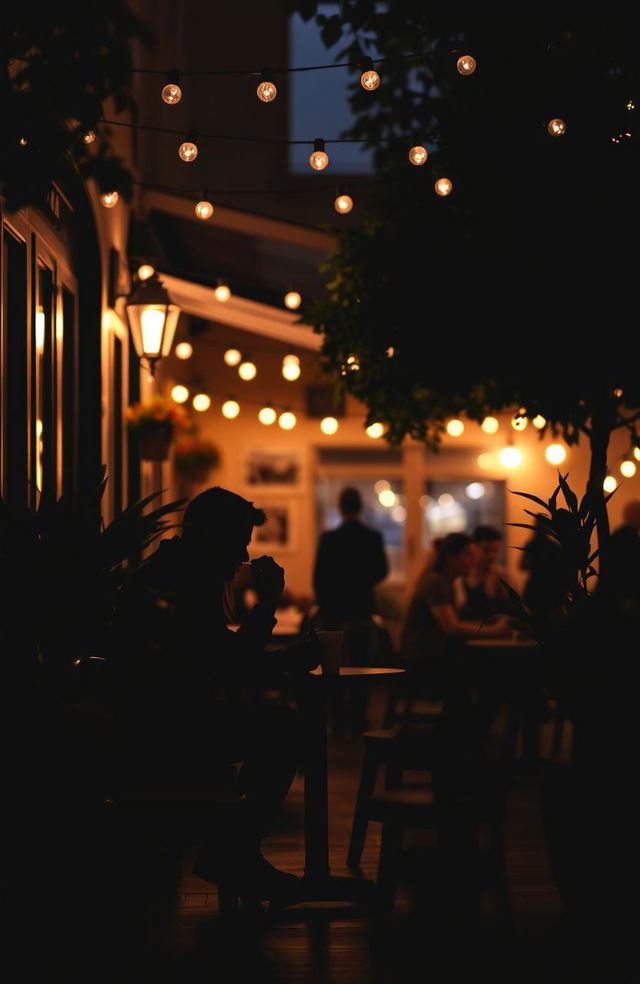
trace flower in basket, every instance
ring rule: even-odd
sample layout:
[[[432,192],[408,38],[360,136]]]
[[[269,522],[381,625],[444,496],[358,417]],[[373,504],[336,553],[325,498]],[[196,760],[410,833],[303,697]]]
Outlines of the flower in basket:
[[[153,432],[162,432],[171,439],[181,432],[188,430],[190,426],[190,419],[185,408],[171,400],[160,396],[156,396],[146,403],[138,403],[128,407],[126,411],[126,416],[129,430],[138,434]]]
[[[204,476],[219,463],[220,457],[218,449],[213,442],[190,435],[181,437],[175,448],[174,463],[177,472],[187,477],[193,477]]]

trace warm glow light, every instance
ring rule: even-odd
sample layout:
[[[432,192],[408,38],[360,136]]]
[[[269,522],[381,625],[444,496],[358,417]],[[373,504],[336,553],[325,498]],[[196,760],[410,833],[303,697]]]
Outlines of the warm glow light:
[[[334,204],[335,211],[341,214],[347,214],[353,209],[353,200],[349,195],[341,194],[336,197]]]
[[[493,456],[488,453],[481,453],[477,459],[477,463],[480,468],[484,470],[491,469],[494,464]]]
[[[456,67],[459,73],[465,76],[473,74],[475,72],[477,65],[476,60],[471,55],[465,55],[458,58]]]
[[[113,208],[118,203],[119,199],[119,193],[116,191],[109,191],[111,192],[106,192],[100,195],[100,200],[104,207],[109,208]]]
[[[438,500],[438,504],[443,508],[450,508],[454,503],[454,497],[448,493],[444,493],[439,496]]]
[[[287,308],[291,310],[294,310],[300,307],[302,299],[300,293],[296,291],[290,291],[286,293],[284,299],[284,303]]]
[[[215,296],[218,301],[222,303],[226,303],[231,297],[231,292],[229,287],[225,284],[218,284],[214,291]]]
[[[192,345],[188,342],[180,342],[175,348],[175,353],[176,357],[182,360],[186,360],[190,358],[193,353],[193,349]]]
[[[265,80],[258,85],[256,92],[259,100],[265,103],[269,103],[276,99],[277,93],[277,87],[274,82]]]
[[[292,430],[296,426],[297,420],[296,415],[290,411],[285,411],[280,414],[278,421],[280,427],[285,430]]]
[[[197,218],[204,221],[210,219],[214,212],[214,207],[212,203],[205,200],[200,200],[194,207],[194,211]]]
[[[250,361],[242,361],[238,368],[238,376],[245,381],[249,381],[255,378],[257,373],[257,369],[254,363]]]
[[[511,424],[514,430],[522,431],[526,428],[528,424],[528,420],[525,416],[521,415],[517,415],[512,419]]]
[[[19,146],[24,147],[28,145],[28,139],[24,136],[19,139],[18,144],[19,142]]]
[[[193,162],[198,157],[198,147],[193,141],[187,140],[180,145],[178,152],[180,159],[187,163]]]
[[[386,480],[378,480],[374,485],[374,490],[379,497],[381,492],[390,489],[390,483]]]
[[[610,493],[614,491],[617,487],[617,481],[615,477],[608,475],[605,479],[603,483],[603,488],[605,492]]]
[[[180,403],[185,403],[189,397],[189,391],[187,387],[180,384],[178,384],[172,387],[171,393],[171,397],[175,402]]]
[[[540,429],[545,428],[547,421],[542,415],[538,414],[533,418],[532,423],[535,428]]]
[[[96,133],[92,130],[88,130],[83,136],[83,142],[86,144],[90,144],[94,142],[96,138]]]
[[[149,279],[153,276],[155,272],[155,268],[150,264],[143,264],[138,267],[137,274],[139,280],[144,281]]]
[[[272,425],[277,418],[277,414],[274,408],[270,406],[266,406],[261,408],[258,414],[258,418],[261,423],[266,426]]]
[[[310,167],[315,170],[322,170],[326,168],[329,162],[329,158],[324,149],[324,140],[317,138],[319,139],[314,140],[314,149],[309,158]]]
[[[351,354],[347,359],[347,366],[350,371],[359,371],[360,367],[359,361],[356,355]]]
[[[373,69],[367,69],[361,74],[361,78],[360,80],[362,88],[368,91],[373,91],[379,87],[381,81],[378,72]]]
[[[636,474],[637,470],[637,466],[633,461],[629,460],[623,460],[620,466],[620,471],[623,476],[627,478],[631,478]]]
[[[281,369],[282,375],[287,381],[295,381],[300,377],[301,371],[299,363],[291,362],[283,364]]]
[[[419,504],[421,508],[426,510],[428,508],[433,504],[433,500],[431,496],[427,495],[422,495],[419,500]]]
[[[465,490],[467,497],[473,500],[477,500],[481,498],[485,495],[485,486],[479,482],[473,482],[466,486]]]
[[[40,308],[36,311],[35,320],[35,341],[37,352],[43,352],[45,343],[45,337],[46,319],[44,310]]]
[[[558,118],[552,118],[547,125],[548,133],[553,136],[563,135],[566,131],[566,123],[562,119]]]
[[[461,435],[464,431],[464,424],[461,420],[457,419],[452,419],[447,423],[446,428],[447,432],[450,436],[457,437]]]
[[[166,311],[161,308],[148,308],[142,310],[140,319],[141,323],[141,333],[143,350],[146,356],[159,356],[162,344],[166,315]]]
[[[395,349],[393,346],[389,346],[386,350],[386,354],[388,358],[393,358],[395,354]]]
[[[242,355],[240,351],[234,348],[230,348],[224,352],[224,360],[225,364],[231,367],[237,366],[242,360]]]
[[[383,424],[378,422],[374,422],[366,428],[366,433],[369,437],[373,439],[377,439],[383,436],[384,432],[384,428]]]
[[[485,433],[490,434],[494,434],[498,431],[499,427],[499,423],[498,419],[492,416],[488,416],[484,418],[481,424],[481,428]]]
[[[397,501],[397,495],[389,488],[387,489],[382,489],[378,494],[378,498],[381,505],[388,508],[395,506]]]
[[[447,178],[439,178],[435,183],[435,190],[438,195],[442,197],[448,196],[451,192],[453,187],[452,181]]]
[[[174,83],[168,83],[162,88],[161,96],[164,102],[169,105],[175,105],[181,101],[182,93],[180,86]]]
[[[323,433],[327,435],[333,435],[338,431],[339,425],[338,420],[332,416],[328,416],[321,419],[320,428]]]
[[[422,166],[428,159],[428,151],[423,145],[416,145],[410,149],[408,156],[409,160],[414,166]]]
[[[636,459],[636,460],[640,461],[640,448],[636,447],[634,447],[633,452],[633,454]]]
[[[200,393],[195,395],[192,402],[193,407],[197,411],[203,412],[208,410],[211,404],[211,399],[206,393]]]
[[[397,505],[392,508],[391,513],[391,517],[394,522],[401,523],[405,521],[407,513],[405,507],[401,505]]]
[[[300,358],[295,354],[289,353],[291,354],[287,354],[283,357],[282,364],[284,365],[291,364],[300,365]]]
[[[545,458],[550,464],[557,465],[563,462],[566,458],[567,452],[564,446],[559,444],[550,444],[545,451]]]
[[[240,411],[240,407],[237,401],[230,399],[223,403],[222,408],[222,413],[225,418],[230,419],[236,418]]]
[[[508,446],[499,451],[499,460],[503,467],[508,468],[514,468],[519,466],[522,462],[522,454],[516,447]]]

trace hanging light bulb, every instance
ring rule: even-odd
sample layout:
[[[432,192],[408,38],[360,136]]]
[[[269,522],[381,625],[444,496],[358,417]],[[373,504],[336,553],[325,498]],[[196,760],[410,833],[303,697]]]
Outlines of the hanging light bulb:
[[[301,373],[299,362],[292,362],[284,363],[284,361],[281,370],[283,378],[288,381],[295,381],[300,377]]]
[[[186,360],[190,358],[193,353],[193,346],[188,342],[184,341],[179,343],[175,346],[175,353],[176,357],[182,360]]]
[[[300,293],[296,291],[289,291],[285,294],[284,301],[286,307],[291,310],[295,310],[299,308],[301,304],[302,298]]]
[[[553,465],[561,464],[566,458],[567,454],[566,449],[561,444],[550,444],[545,451],[545,457],[548,462]]]
[[[484,470],[491,469],[494,463],[493,456],[486,452],[480,454],[477,459],[477,463],[480,468]]]
[[[83,142],[88,145],[94,142],[96,138],[96,133],[92,130],[88,130],[83,136]]]
[[[459,73],[464,76],[470,75],[475,72],[477,65],[476,60],[470,55],[464,55],[457,59],[456,67]]]
[[[182,95],[182,91],[179,84],[179,71],[173,70],[168,73],[165,84],[161,92],[162,100],[168,105],[175,105],[180,102]]]
[[[640,448],[638,447],[634,447],[633,452],[633,454],[636,459],[636,460],[640,461]]]
[[[522,431],[527,428],[528,423],[528,419],[521,412],[512,418],[511,425],[514,430],[518,431]]]
[[[225,364],[231,367],[235,367],[240,363],[242,359],[242,355],[240,351],[234,348],[229,348],[231,349],[226,350],[223,357]]]
[[[203,412],[209,409],[211,405],[211,398],[205,393],[197,393],[192,400],[192,406],[196,411]]]
[[[332,416],[327,416],[322,419],[320,425],[321,432],[327,435],[333,435],[338,431],[339,425],[338,420]]]
[[[614,492],[618,484],[616,478],[613,476],[609,475],[604,478],[603,484],[603,490],[608,493]]]
[[[177,403],[185,403],[189,397],[189,391],[187,387],[178,383],[171,389],[171,398]]]
[[[563,135],[566,131],[566,123],[561,118],[552,118],[547,125],[547,130],[550,135],[555,136]]]
[[[272,80],[272,73],[271,69],[263,69],[261,77],[261,81],[257,88],[256,92],[259,100],[265,103],[269,103],[275,100],[277,93],[277,87]]]
[[[533,426],[538,429],[541,429],[545,427],[547,422],[545,418],[541,415],[537,414],[532,421]]]
[[[494,416],[488,416],[484,418],[481,424],[481,428],[484,433],[490,434],[494,434],[498,431],[499,427],[499,421]]]
[[[226,303],[231,297],[231,292],[229,286],[220,279],[219,278],[218,284],[214,290],[214,294],[217,300],[222,303]]]
[[[277,413],[271,404],[268,404],[261,408],[258,414],[258,418],[261,423],[266,426],[272,425],[277,420]]]
[[[137,272],[137,276],[139,280],[144,281],[149,279],[154,276],[155,272],[155,268],[150,264],[143,264],[138,267]]]
[[[380,77],[378,73],[375,69],[372,61],[370,57],[367,57],[362,60],[361,66],[362,70],[360,81],[362,88],[368,91],[375,91],[380,85]]]
[[[257,368],[253,362],[248,359],[244,359],[238,367],[238,376],[245,381],[249,381],[255,378],[257,374]]]
[[[435,183],[434,187],[436,192],[440,197],[444,197],[448,196],[451,192],[453,187],[452,181],[447,178],[439,178]]]
[[[299,365],[300,363],[300,359],[298,355],[291,353],[284,355],[282,362],[283,365],[294,363],[294,364]]]
[[[412,147],[408,153],[409,162],[416,166],[420,166],[427,162],[428,156],[428,151],[423,145],[417,145]]]
[[[234,419],[239,415],[240,409],[239,403],[231,398],[224,402],[221,409],[224,417],[228,419]]]
[[[296,416],[293,412],[286,410],[280,414],[278,421],[280,427],[285,430],[292,430],[296,426],[297,420]]]
[[[522,453],[516,448],[512,446],[508,446],[499,451],[499,462],[506,468],[514,468],[519,466],[522,462]]]
[[[103,206],[107,208],[113,208],[118,203],[119,199],[119,193],[116,191],[111,191],[100,194],[100,200]]]
[[[334,203],[335,211],[341,214],[348,214],[353,208],[353,200],[349,195],[339,192],[336,197]]]
[[[329,163],[329,158],[325,150],[325,143],[323,139],[317,138],[314,141],[314,149],[309,158],[309,162],[312,169],[319,171],[325,169]]]
[[[201,200],[197,202],[194,207],[194,211],[197,218],[203,221],[205,221],[212,217],[214,210],[214,206],[208,199],[208,195],[206,189],[205,189]]]
[[[366,434],[373,439],[377,439],[383,436],[384,432],[384,427],[382,423],[378,422],[374,422],[365,429]]]
[[[450,436],[457,437],[461,435],[464,431],[464,423],[459,419],[452,419],[447,423],[446,428],[447,432]]]
[[[24,136],[23,136],[19,138],[18,143],[20,147],[26,147],[28,144],[28,139]]]
[[[194,130],[188,132],[185,139],[179,147],[178,152],[180,159],[187,163],[194,162],[198,155],[197,134]]]
[[[637,470],[637,466],[633,461],[629,460],[623,460],[620,466],[620,471],[623,476],[627,478],[631,478],[636,474]]]

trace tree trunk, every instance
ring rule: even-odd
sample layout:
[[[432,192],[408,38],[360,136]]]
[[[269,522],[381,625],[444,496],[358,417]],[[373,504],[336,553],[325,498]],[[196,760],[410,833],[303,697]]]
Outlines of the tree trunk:
[[[610,533],[608,516],[603,483],[607,473],[607,453],[610,437],[615,420],[612,408],[608,401],[595,410],[592,415],[590,440],[591,456],[590,471],[588,483],[588,489],[593,493],[593,510],[596,516],[596,525],[598,537],[598,547],[600,551],[598,567],[601,574],[604,556]]]

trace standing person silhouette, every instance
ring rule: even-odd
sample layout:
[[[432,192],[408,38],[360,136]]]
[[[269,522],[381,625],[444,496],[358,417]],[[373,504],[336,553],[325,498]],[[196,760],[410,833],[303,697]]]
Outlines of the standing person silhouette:
[[[315,560],[313,581],[319,612],[320,623],[325,630],[345,630],[346,658],[352,665],[366,665],[375,627],[371,617],[375,611],[374,587],[388,575],[388,563],[381,534],[361,522],[362,500],[359,490],[347,486],[340,492],[339,505],[342,522],[336,529],[323,532],[320,538]],[[369,726],[365,718],[367,694],[361,686],[350,691],[349,729],[357,735]],[[341,706],[334,706],[335,729],[339,734],[345,723],[340,720]]]
[[[616,606],[626,606],[640,603],[640,500],[630,500],[624,505],[622,525],[611,534],[609,541],[603,551],[603,570],[599,579],[598,592]]]

